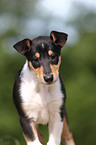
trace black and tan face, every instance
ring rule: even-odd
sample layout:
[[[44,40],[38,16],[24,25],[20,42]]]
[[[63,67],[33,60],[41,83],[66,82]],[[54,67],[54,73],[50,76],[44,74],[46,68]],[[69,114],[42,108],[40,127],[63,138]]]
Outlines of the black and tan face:
[[[38,78],[40,82],[44,84],[49,84],[47,85],[54,83],[58,78],[59,67],[61,62],[61,57],[60,55],[61,49],[64,45],[66,42],[67,38],[67,34],[54,31],[52,31],[50,35],[50,37],[42,36],[38,37],[33,40],[25,39],[21,41],[14,45],[15,49],[20,53],[24,55],[25,55],[28,60],[30,69],[34,71]]]

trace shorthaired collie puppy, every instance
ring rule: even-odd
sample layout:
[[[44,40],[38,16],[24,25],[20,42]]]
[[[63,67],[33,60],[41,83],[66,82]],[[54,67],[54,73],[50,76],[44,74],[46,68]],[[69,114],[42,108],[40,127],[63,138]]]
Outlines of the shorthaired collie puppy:
[[[27,143],[27,145],[40,145],[44,144],[42,135],[38,129],[38,124],[44,124],[42,125],[48,124],[49,134],[49,139],[47,145],[60,145],[62,136],[62,140],[65,145],[75,145],[71,132],[69,130],[67,115],[66,111],[65,106],[66,95],[64,86],[59,72],[59,68],[61,61],[61,48],[63,47],[67,40],[67,34],[60,32],[53,31],[50,33],[50,37],[46,36],[40,36],[32,40],[28,39],[25,39],[15,44],[14,47],[18,52],[26,57],[26,62],[22,68],[18,71],[15,82],[14,86],[13,93],[14,102],[18,112],[21,125],[24,137]]]

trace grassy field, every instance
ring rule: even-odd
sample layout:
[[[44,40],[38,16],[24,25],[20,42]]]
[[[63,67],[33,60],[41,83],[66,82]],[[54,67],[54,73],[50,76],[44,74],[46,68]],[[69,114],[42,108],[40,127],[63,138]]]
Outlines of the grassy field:
[[[96,33],[88,33],[83,35],[83,36],[77,44],[73,46],[66,46],[65,50],[62,50],[62,62],[60,70],[63,79],[66,87],[67,95],[67,99],[66,106],[68,114],[70,126],[71,131],[72,129],[73,135],[77,145],[95,145],[96,143],[96,117],[95,113],[96,107],[96,47],[95,49],[96,43]],[[24,58],[17,54],[8,54],[1,50],[0,51],[0,145],[24,145],[26,144],[23,137],[18,118],[18,115],[13,103],[12,94],[12,90],[14,82],[16,72],[23,64],[25,60]],[[46,135],[48,134],[48,130],[44,127],[40,126],[40,128]]]

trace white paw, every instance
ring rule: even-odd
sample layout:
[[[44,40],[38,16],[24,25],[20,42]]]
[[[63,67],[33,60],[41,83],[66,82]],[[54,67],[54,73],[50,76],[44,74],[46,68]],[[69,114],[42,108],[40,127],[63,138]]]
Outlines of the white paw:
[[[46,144],[49,145],[61,145],[59,143],[55,143],[55,142],[50,141]]]
[[[27,145],[43,145],[38,141],[40,140],[36,140],[32,142],[28,142]]]

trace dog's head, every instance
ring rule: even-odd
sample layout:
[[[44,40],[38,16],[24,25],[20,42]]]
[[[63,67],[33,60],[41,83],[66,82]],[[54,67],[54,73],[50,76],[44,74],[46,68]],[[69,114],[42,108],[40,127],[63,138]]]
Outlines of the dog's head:
[[[61,55],[60,57],[61,48],[63,47],[67,40],[68,35],[64,33],[53,31],[50,33],[50,37],[45,36],[41,36],[36,38],[32,40],[28,39],[25,39],[15,44],[14,47],[19,53],[25,56],[26,56],[27,60],[28,60],[30,69],[34,71],[38,78],[41,83],[46,84],[50,84],[55,82],[58,78],[58,74],[59,68],[61,61]]]

